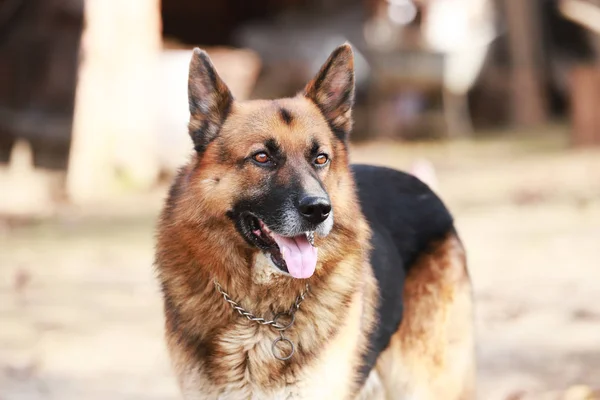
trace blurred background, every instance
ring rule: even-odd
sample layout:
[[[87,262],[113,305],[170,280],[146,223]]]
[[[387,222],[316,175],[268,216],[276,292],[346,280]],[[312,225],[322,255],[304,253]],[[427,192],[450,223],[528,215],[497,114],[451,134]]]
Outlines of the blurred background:
[[[355,48],[357,95],[352,160],[409,170],[431,185],[452,209],[466,246],[475,291],[480,400],[556,399],[577,400],[600,398],[600,221],[600,0],[265,0],[0,0],[0,400],[68,399],[178,399],[162,339],[162,306],[152,267],[154,225],[171,177],[193,150],[187,134],[187,70],[192,48],[199,45],[209,52],[217,68],[238,99],[269,98],[294,95],[307,82],[336,46],[348,40]]]

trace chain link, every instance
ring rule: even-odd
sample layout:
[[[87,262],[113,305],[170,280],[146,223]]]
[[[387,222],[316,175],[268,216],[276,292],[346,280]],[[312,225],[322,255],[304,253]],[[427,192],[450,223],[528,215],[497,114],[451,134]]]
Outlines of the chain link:
[[[306,284],[305,290],[300,293],[295,300],[294,304],[290,307],[289,311],[282,313],[276,315],[272,321],[261,317],[257,317],[252,313],[248,311],[231,298],[231,297],[215,279],[214,284],[216,289],[222,296],[226,302],[230,304],[232,308],[242,316],[249,320],[257,323],[260,325],[268,325],[278,330],[282,331],[288,328],[293,324],[293,319],[288,325],[283,325],[277,322],[278,317],[284,315],[288,315],[293,318],[295,313],[299,309],[301,304],[305,299],[306,296],[309,292],[309,284]]]

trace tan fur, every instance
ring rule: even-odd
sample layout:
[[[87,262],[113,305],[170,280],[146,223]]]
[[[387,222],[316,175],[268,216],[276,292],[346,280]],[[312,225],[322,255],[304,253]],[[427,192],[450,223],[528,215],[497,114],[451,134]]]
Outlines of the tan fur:
[[[363,322],[364,302],[364,288],[360,288],[354,294],[351,302],[345,310],[346,318],[341,324],[339,332],[323,345],[315,359],[311,362],[298,368],[288,378],[290,383],[286,385],[273,385],[269,380],[269,374],[275,365],[281,365],[281,361],[274,361],[271,352],[271,342],[277,335],[267,329],[260,329],[240,320],[227,333],[222,345],[227,348],[224,365],[228,366],[220,372],[226,374],[227,384],[211,384],[204,373],[201,365],[191,364],[184,353],[180,352],[176,343],[168,343],[170,348],[183,393],[186,399],[321,399],[339,399],[352,398],[357,389],[353,383],[354,375],[353,370],[359,361],[359,352],[349,350],[364,346],[358,333]],[[244,350],[249,351],[248,358],[254,365],[241,371],[239,365],[244,363]],[[294,334],[293,339],[303,340]]]
[[[270,101],[235,102],[203,51],[195,51],[190,72],[190,133],[198,150],[174,182],[158,228],[156,263],[164,297],[167,343],[175,372],[185,399],[353,399],[360,395],[360,399],[470,400],[472,343],[469,286],[463,252],[456,236],[449,236],[419,260],[408,277],[404,291],[406,309],[403,322],[363,387],[357,387],[357,373],[375,323],[379,292],[369,260],[371,230],[361,212],[348,162],[347,147],[340,136],[350,129],[353,88],[352,55],[348,45],[338,48],[303,93],[293,98]],[[276,273],[263,253],[245,241],[228,216],[237,199],[264,194],[264,169],[243,163],[245,158],[264,147],[264,141],[274,137],[287,158],[277,172],[277,180],[286,181],[295,175],[307,187],[315,185],[314,174],[328,193],[334,214],[334,227],[326,238],[317,237],[318,259],[315,274],[308,280],[311,289],[296,315],[295,323],[284,335],[296,344],[295,356],[284,362],[274,358],[270,347],[280,333],[267,326],[260,326],[238,315],[215,289],[215,279],[242,307],[267,320],[290,307],[307,282]],[[306,155],[316,139],[332,161],[324,169],[315,169],[307,162]]]

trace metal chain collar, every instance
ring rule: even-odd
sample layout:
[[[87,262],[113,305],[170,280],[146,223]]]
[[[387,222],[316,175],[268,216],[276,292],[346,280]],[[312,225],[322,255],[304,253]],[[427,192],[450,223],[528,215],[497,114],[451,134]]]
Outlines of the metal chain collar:
[[[279,360],[284,361],[290,359],[293,355],[295,351],[295,346],[293,342],[284,336],[284,331],[291,327],[295,321],[295,314],[299,309],[306,296],[309,292],[309,285],[307,282],[305,289],[297,297],[294,303],[289,310],[277,314],[271,321],[261,317],[257,317],[252,313],[248,311],[231,298],[231,297],[222,287],[215,279],[214,284],[216,289],[230,306],[242,316],[246,318],[250,321],[255,322],[260,325],[267,325],[280,332],[280,336],[272,342],[272,350],[273,356]],[[286,342],[291,348],[288,355],[279,355],[284,354],[281,350],[277,352],[279,342]],[[290,319],[287,324],[283,324],[277,321],[286,316]]]

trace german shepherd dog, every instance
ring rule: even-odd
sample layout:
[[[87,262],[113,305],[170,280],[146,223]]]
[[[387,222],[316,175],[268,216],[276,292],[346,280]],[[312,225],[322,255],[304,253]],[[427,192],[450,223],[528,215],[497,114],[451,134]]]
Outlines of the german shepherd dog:
[[[203,50],[194,49],[189,72],[189,132],[196,148],[190,162],[180,170],[170,190],[158,227],[156,264],[164,298],[167,345],[184,399],[378,399],[461,400],[474,398],[474,348],[470,286],[463,248],[454,228],[453,219],[437,196],[417,178],[391,169],[362,165],[350,166],[348,152],[354,91],[353,52],[347,43],[334,51],[315,77],[297,97],[272,100],[236,101]]]

